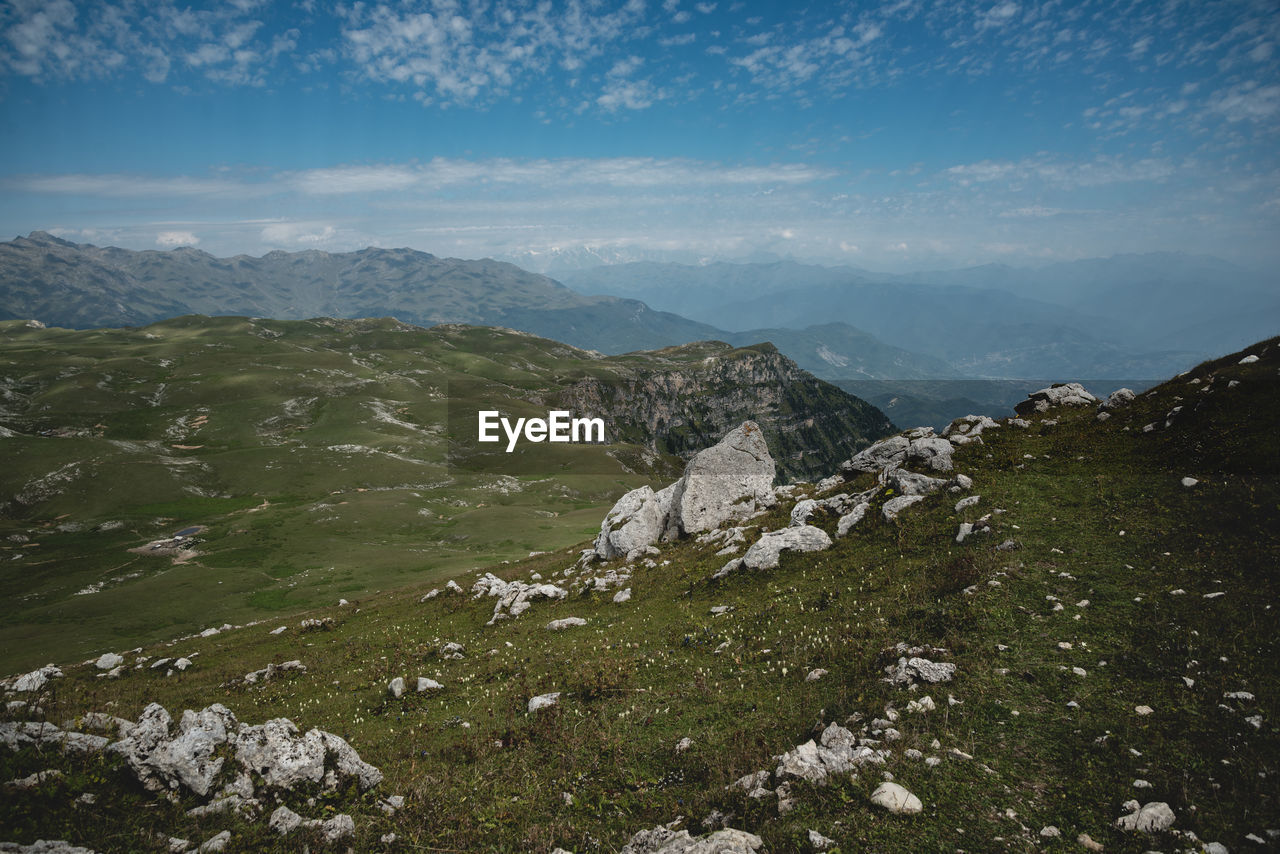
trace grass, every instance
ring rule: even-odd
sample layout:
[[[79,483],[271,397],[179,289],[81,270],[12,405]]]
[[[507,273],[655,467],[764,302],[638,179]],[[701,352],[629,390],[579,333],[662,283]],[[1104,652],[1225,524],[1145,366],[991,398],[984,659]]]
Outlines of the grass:
[[[152,700],[174,713],[220,701],[250,724],[281,715],[340,734],[387,775],[375,793],[294,807],[308,816],[339,810],[356,815],[356,850],[612,851],[638,830],[685,816],[692,833],[713,809],[732,816],[730,825],[762,834],[770,851],[808,851],[807,830],[820,830],[847,852],[1080,850],[1074,838],[1084,832],[1113,852],[1189,846],[1187,838],[1134,838],[1112,826],[1127,799],[1168,801],[1182,830],[1246,851],[1245,834],[1280,827],[1276,793],[1280,675],[1277,625],[1280,483],[1272,427],[1278,414],[1274,340],[1257,365],[1210,364],[1157,388],[1104,423],[1087,411],[1054,411],[1024,430],[1006,425],[956,453],[958,469],[973,477],[980,504],[956,515],[953,494],[936,495],[889,524],[876,511],[827,552],[784,556],[779,569],[707,580],[726,559],[688,540],[663,547],[656,567],[635,566],[630,603],[613,604],[611,591],[538,602],[521,617],[488,627],[493,601],[446,594],[422,603],[420,597],[465,560],[431,578],[402,576],[396,589],[357,591],[354,570],[291,570],[273,581],[298,583],[269,606],[314,587],[329,604],[347,587],[350,606],[314,609],[213,636],[146,646],[141,656],[193,656],[196,667],[167,678],[144,667],[116,680],[99,679],[92,667],[71,666],[41,703],[49,721],[96,709],[134,718]],[[51,766],[67,771],[66,780],[3,799],[0,820],[6,839],[65,838],[105,851],[147,850],[155,832],[197,840],[230,828],[234,850],[297,850],[298,842],[228,818],[195,819],[140,792],[114,759],[0,751],[0,778],[13,779]],[[919,817],[891,817],[867,803],[882,775],[874,770],[821,787],[797,785],[794,811],[723,788],[837,720],[883,717],[887,705],[901,713],[886,769],[926,804]],[[954,683],[911,693],[880,680],[897,642],[945,647],[959,671]],[[578,546],[490,567],[505,578],[552,577],[573,564]],[[249,670],[299,657],[309,670],[256,687],[225,687]],[[385,691],[391,677],[438,678],[444,691],[392,700]],[[566,514],[565,537],[582,541],[604,513],[588,506]],[[993,534],[954,544],[956,526],[997,508]],[[524,708],[530,696],[564,691],[560,705],[531,716]],[[373,803],[389,793],[407,797],[406,809],[387,817]],[[545,623],[569,615],[588,619],[585,627],[551,634]],[[1180,401],[1185,408],[1170,428],[1141,432]],[[300,632],[303,616],[332,616],[331,631]],[[437,651],[448,640],[466,645],[464,660],[442,660]],[[906,703],[928,692],[937,711],[909,715]],[[787,524],[786,505],[757,522],[769,529]],[[71,805],[85,791],[99,792],[100,810]],[[943,760],[935,768],[905,756],[908,748]],[[1204,396],[1189,381],[1215,375],[1214,391]],[[325,544],[328,549],[357,534],[353,524]],[[519,540],[499,523],[482,536]],[[818,682],[804,681],[814,666],[831,672]],[[1038,835],[1047,824],[1061,829],[1057,841]],[[1252,692],[1254,701],[1224,699],[1235,690]],[[673,745],[687,735],[694,747],[678,754]],[[866,488],[869,476],[841,489]]]

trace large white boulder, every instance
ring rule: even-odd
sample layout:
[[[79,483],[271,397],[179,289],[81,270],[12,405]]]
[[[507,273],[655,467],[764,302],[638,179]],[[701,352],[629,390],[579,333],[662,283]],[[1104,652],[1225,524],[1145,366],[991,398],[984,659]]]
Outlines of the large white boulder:
[[[725,521],[746,519],[760,510],[774,506],[777,501],[773,489],[776,468],[760,428],[755,422],[746,421],[715,445],[700,452],[689,462],[681,478],[674,486],[672,501],[675,522],[679,533],[695,533],[716,529]]]
[[[659,541],[667,532],[671,522],[672,501],[674,486],[669,486],[656,493],[647,485],[631,491],[622,496],[606,516],[594,546],[597,555],[604,561],[627,556]]]

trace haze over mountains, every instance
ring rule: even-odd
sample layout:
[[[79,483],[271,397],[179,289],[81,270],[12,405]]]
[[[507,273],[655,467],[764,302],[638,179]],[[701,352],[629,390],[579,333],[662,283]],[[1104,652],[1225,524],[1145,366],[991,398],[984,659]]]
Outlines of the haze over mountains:
[[[1159,378],[1273,332],[1280,324],[1280,297],[1272,279],[1211,257],[1168,254],[1134,255],[1057,264],[1035,270],[996,265],[905,275],[881,274],[850,267],[823,267],[788,261],[692,264],[648,261],[585,266],[592,258],[613,262],[627,256],[581,252],[558,281],[502,261],[447,259],[409,249],[366,249],[350,253],[281,252],[221,259],[199,250],[136,251],[72,243],[39,231],[0,245],[0,319],[38,318],[45,323],[75,328],[139,325],[185,314],[266,316],[281,319],[388,316],[419,325],[449,322],[507,326],[609,354],[715,339],[740,347],[769,340],[808,371],[832,380]]]

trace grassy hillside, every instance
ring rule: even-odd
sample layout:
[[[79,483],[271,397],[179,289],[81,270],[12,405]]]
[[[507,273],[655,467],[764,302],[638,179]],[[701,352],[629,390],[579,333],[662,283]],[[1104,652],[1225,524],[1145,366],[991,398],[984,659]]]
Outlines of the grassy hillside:
[[[638,830],[682,818],[695,835],[708,815],[762,835],[769,851],[807,851],[809,829],[833,838],[841,851],[1074,851],[1081,833],[1108,852],[1198,849],[1188,834],[1238,850],[1263,850],[1280,824],[1275,781],[1280,753],[1279,577],[1280,460],[1272,430],[1280,414],[1280,338],[1249,349],[1261,359],[1241,366],[1239,353],[1167,382],[1100,423],[1091,408],[1050,410],[1024,428],[1006,424],[955,452],[957,470],[972,477],[978,505],[956,512],[957,493],[941,492],[886,522],[879,495],[866,519],[826,552],[783,556],[779,568],[708,580],[727,558],[690,540],[664,546],[652,566],[635,565],[630,602],[614,603],[614,591],[577,593],[489,627],[494,600],[447,593],[421,602],[429,581],[306,613],[335,620],[330,630],[303,632],[298,615],[205,638],[146,646],[118,680],[100,679],[92,666],[70,666],[40,701],[44,718],[58,722],[92,709],[134,718],[152,700],[176,714],[220,701],[250,724],[281,715],[340,734],[387,776],[373,793],[290,803],[307,817],[346,811],[356,819],[355,850],[614,851]],[[190,817],[188,800],[163,801],[143,792],[112,756],[0,750],[0,779],[57,767],[66,777],[6,796],[0,807],[0,835],[8,839],[65,838],[105,851],[163,850],[168,834],[198,841],[230,829],[230,851],[298,850],[300,842],[228,815]],[[757,799],[724,787],[819,733],[830,722],[898,731],[886,762],[820,786],[793,783],[794,808],[781,815],[776,795]],[[945,648],[927,657],[956,664],[955,681],[908,690],[882,680],[899,644]],[[1146,837],[1114,828],[1128,799],[1169,803],[1178,833]],[[869,804],[868,795],[888,774],[921,798],[923,813],[897,817]],[[508,579],[563,578],[576,547],[493,569]],[[227,685],[248,671],[299,658],[308,669],[262,685]],[[437,678],[441,691],[391,699],[385,686],[395,676]],[[990,513],[993,531],[956,544],[957,524]],[[145,662],[180,654],[195,666],[166,678]],[[557,707],[529,714],[530,697],[563,691]],[[386,816],[375,802],[393,793],[406,797],[404,809]],[[583,617],[586,626],[550,633],[548,620]],[[444,659],[438,649],[450,640],[466,646],[462,659]],[[758,524],[785,527],[789,500]],[[840,490],[866,489],[874,478],[866,474]],[[936,709],[908,710],[927,693]],[[74,803],[85,791],[98,795],[92,807]],[[814,521],[834,534],[834,518]],[[813,667],[830,673],[808,682]]]
[[[650,441],[715,408],[724,419],[736,411],[697,378],[733,374],[742,362],[761,363],[774,404],[757,397],[741,401],[739,416],[756,415],[774,431],[812,431],[802,422],[819,418],[822,441],[796,467],[826,467],[882,433],[887,423],[873,408],[796,370],[781,357],[712,343],[609,358],[524,334],[484,327],[442,326],[428,330],[392,321],[276,321],[223,317],[184,317],[138,329],[71,331],[0,322],[0,567],[0,672],[294,611],[580,542],[597,528],[602,511],[625,489],[678,474],[681,462]],[[446,459],[447,415],[465,404],[542,417],[565,391],[584,382],[659,386],[645,401],[668,415],[664,431],[615,428],[606,446],[527,445],[489,465],[463,469]],[[687,456],[719,438],[681,434],[674,450]],[[173,550],[134,551],[190,528],[197,528]],[[692,378],[674,391],[657,380],[674,373]]]

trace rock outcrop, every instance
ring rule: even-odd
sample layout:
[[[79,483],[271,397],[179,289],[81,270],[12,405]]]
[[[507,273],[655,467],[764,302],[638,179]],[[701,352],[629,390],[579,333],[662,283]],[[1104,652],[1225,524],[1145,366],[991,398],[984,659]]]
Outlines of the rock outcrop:
[[[344,781],[353,779],[362,791],[376,786],[382,779],[381,771],[360,759],[358,754],[342,737],[314,728],[302,735],[290,719],[278,718],[257,726],[238,722],[230,710],[218,703],[199,711],[185,710],[175,731],[170,714],[156,702],[146,708],[126,737],[110,745],[109,750],[121,755],[142,785],[155,792],[185,789],[203,798],[211,794],[219,781],[225,778],[224,767],[229,749],[242,776],[249,772],[270,788],[290,789],[302,782],[319,784],[324,791],[334,791]],[[223,797],[233,794],[245,801],[251,796],[253,787],[247,776],[228,784]]]
[[[656,492],[646,485],[623,495],[606,516],[594,545],[595,556],[605,561],[623,556],[632,561],[659,541],[687,534],[695,534],[715,530],[726,522],[744,520],[777,503],[773,487],[776,469],[760,428],[748,420],[723,437],[719,443],[696,454],[678,481]]]
[[[1047,388],[1032,392],[1027,399],[1017,404],[1014,411],[1021,415],[1045,412],[1054,407],[1063,405],[1076,406],[1096,405],[1098,400],[1079,383],[1067,383],[1065,384],[1055,384]]]

